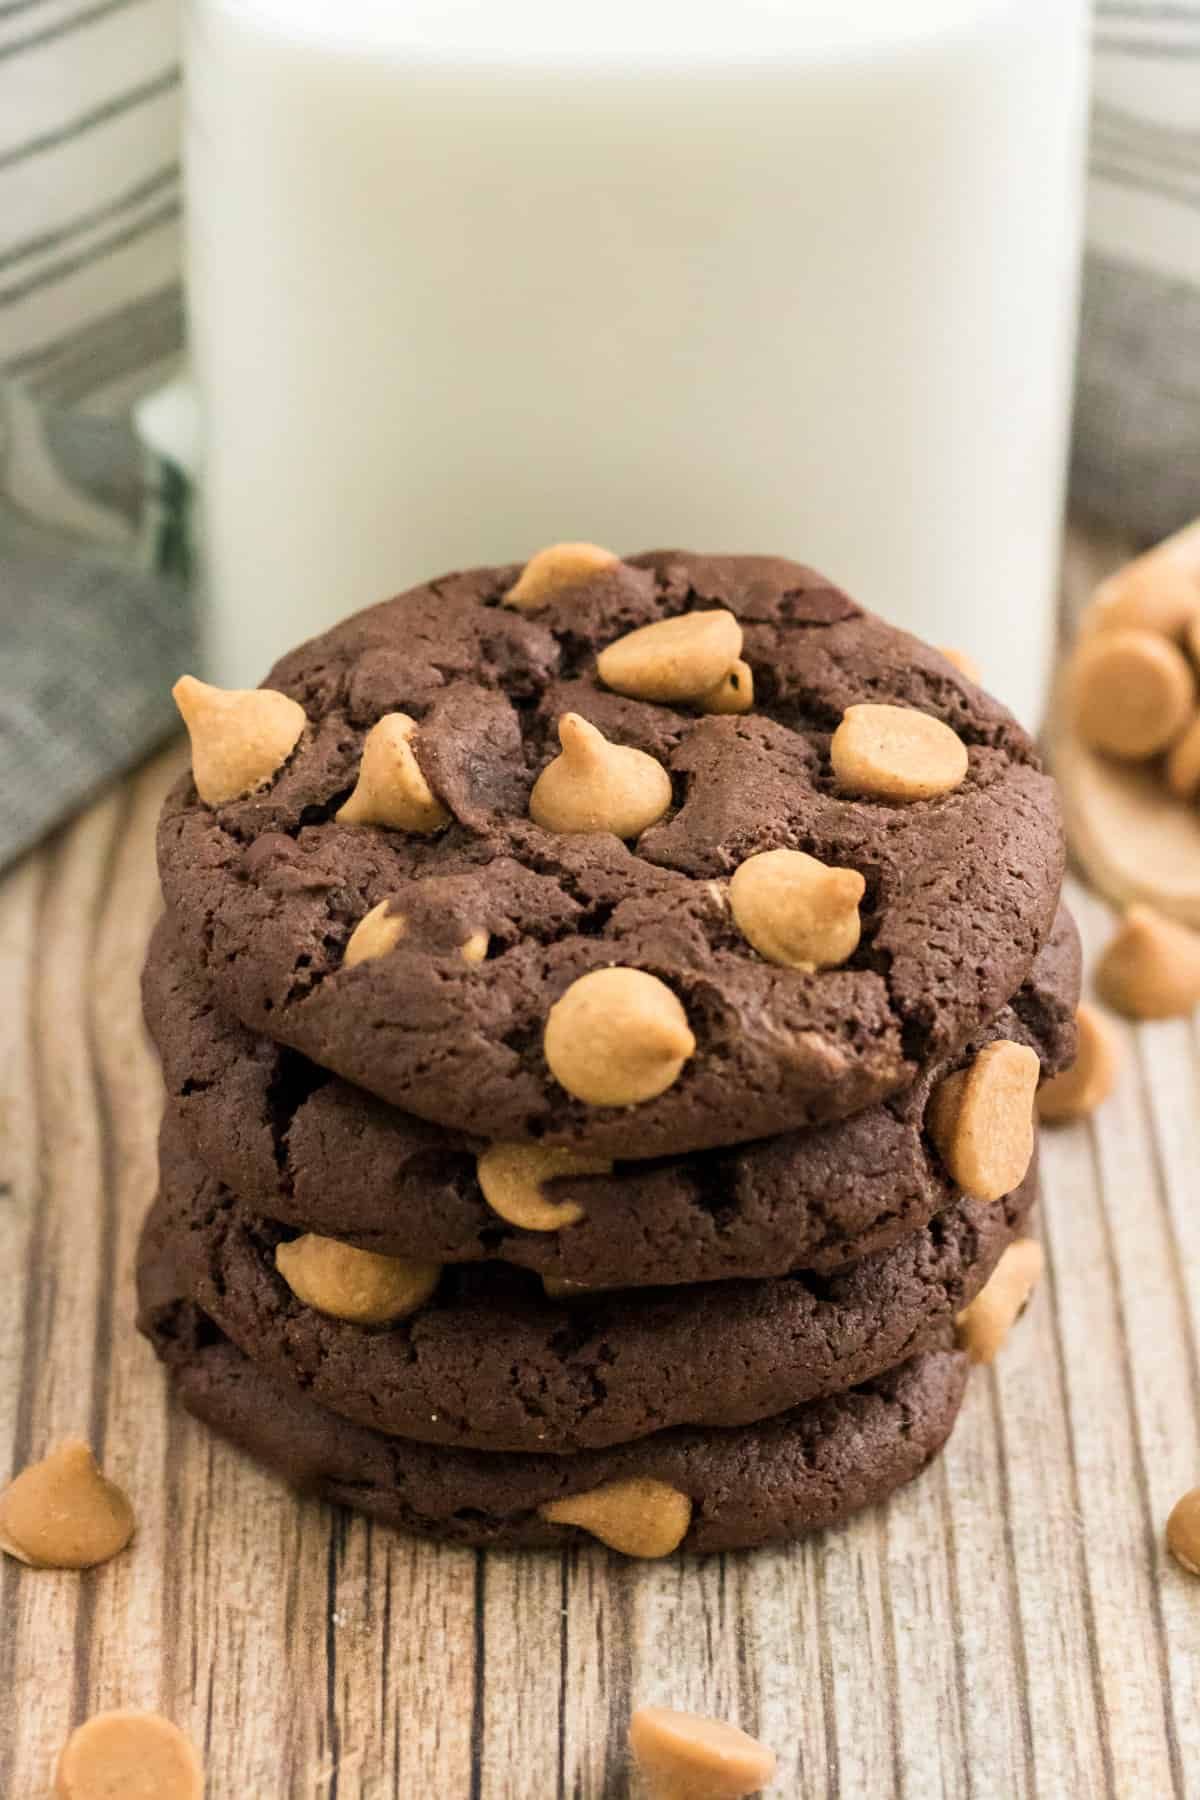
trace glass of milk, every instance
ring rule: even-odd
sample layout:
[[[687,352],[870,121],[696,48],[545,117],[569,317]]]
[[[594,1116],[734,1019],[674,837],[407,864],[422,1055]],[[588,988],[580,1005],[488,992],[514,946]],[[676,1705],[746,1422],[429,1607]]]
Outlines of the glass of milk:
[[[625,552],[662,545],[786,554],[816,564],[893,620],[978,657],[988,683],[1033,723],[1049,651],[1075,309],[1086,63],[1086,0],[331,0],[189,0],[190,317],[201,392],[211,672],[223,683],[256,681],[279,650],[354,608],[449,568],[525,557],[549,541],[586,538]]]

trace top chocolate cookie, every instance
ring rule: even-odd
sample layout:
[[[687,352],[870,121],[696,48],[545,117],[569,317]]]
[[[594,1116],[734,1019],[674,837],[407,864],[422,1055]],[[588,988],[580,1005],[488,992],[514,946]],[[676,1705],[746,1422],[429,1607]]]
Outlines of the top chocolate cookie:
[[[954,1051],[1019,989],[1053,923],[1064,858],[1055,789],[1018,724],[940,654],[869,614],[813,571],[778,559],[653,553],[623,562],[582,545],[527,565],[452,575],[359,614],[280,660],[263,689],[241,696],[181,683],[196,770],[168,798],[160,830],[160,864],[167,900],[220,998],[243,1021],[419,1116],[478,1135],[593,1147],[626,1159],[736,1142],[843,1116],[909,1084],[925,1062]]]

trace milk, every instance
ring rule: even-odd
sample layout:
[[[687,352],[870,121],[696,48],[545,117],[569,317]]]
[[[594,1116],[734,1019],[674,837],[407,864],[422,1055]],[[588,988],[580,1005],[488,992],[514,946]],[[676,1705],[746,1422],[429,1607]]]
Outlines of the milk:
[[[189,59],[190,307],[202,398],[211,670],[224,683],[256,681],[282,648],[356,607],[449,568],[524,557],[546,542],[583,538],[626,551],[670,544],[720,551],[768,550],[815,563],[895,621],[976,655],[991,686],[1032,722],[1039,708],[1050,637],[1075,297],[1085,57],[1085,0],[723,0],[336,0],[191,0]]]

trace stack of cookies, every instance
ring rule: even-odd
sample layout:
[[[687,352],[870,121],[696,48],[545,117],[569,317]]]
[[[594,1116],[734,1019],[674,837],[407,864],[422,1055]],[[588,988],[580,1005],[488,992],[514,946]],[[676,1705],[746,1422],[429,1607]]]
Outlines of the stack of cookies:
[[[778,559],[657,553],[622,560],[591,545],[559,545],[519,567],[451,575],[358,615],[284,658],[252,693],[179,682],[193,764],[164,807],[159,856],[167,907],[146,966],[146,1012],[168,1086],[159,1189],[140,1250],[141,1322],[190,1410],[297,1484],[411,1530],[466,1544],[558,1545],[584,1533],[635,1556],[756,1545],[830,1523],[914,1477],[946,1440],[962,1398],[968,1361],[955,1327],[1027,1224],[1035,1199],[1034,1090],[1074,1059],[1079,943],[1059,904],[1063,854],[1056,794],[1026,734],[951,659],[873,617],[812,570]]]

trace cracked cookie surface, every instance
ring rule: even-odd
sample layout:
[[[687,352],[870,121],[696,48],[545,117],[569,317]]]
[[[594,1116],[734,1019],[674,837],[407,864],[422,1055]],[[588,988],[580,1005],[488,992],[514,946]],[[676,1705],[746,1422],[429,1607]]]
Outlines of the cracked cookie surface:
[[[911,1084],[923,1064],[953,1053],[1022,986],[1054,920],[1063,856],[1056,796],[1030,742],[1009,715],[935,651],[870,616],[813,571],[771,558],[706,558],[667,551],[612,564],[528,614],[501,605],[518,572],[510,568],[452,576],[360,614],[282,659],[267,682],[302,705],[309,723],[295,751],[266,790],[210,809],[184,778],[166,803],[159,837],[163,886],[189,950],[239,1020],[416,1115],[481,1137],[546,1140],[641,1159],[758,1137],[844,1116]],[[557,1085],[541,1045],[548,1011],[578,977],[611,963],[635,967],[660,979],[682,1003],[696,1047],[666,1091],[631,1108],[587,1105]],[[845,966],[810,973],[762,961],[736,929],[727,902],[728,877],[749,855],[787,847],[864,876],[861,943]],[[738,616],[755,693],[752,712],[713,716],[611,692],[596,676],[596,654],[624,634],[661,618],[721,607]],[[664,764],[673,804],[635,840],[554,834],[529,819],[531,787],[558,750],[556,722],[568,712]],[[949,724],[968,749],[968,776],[954,792],[904,805],[840,794],[829,765],[829,742],[847,706],[867,703],[913,707]],[[336,821],[355,784],[366,734],[383,716],[412,717],[416,763],[451,823],[432,836]],[[404,913],[405,933],[387,955],[344,966],[345,947],[357,923],[383,901]],[[465,961],[463,943],[486,932],[486,959]]]
[[[141,1267],[145,1282],[169,1283],[203,1310],[244,1353],[295,1383],[328,1408],[390,1434],[485,1450],[569,1452],[629,1441],[681,1423],[726,1426],[751,1422],[871,1378],[924,1348],[974,1297],[1036,1199],[1036,1168],[1016,1194],[993,1206],[963,1199],[893,1247],[830,1277],[802,1276],[593,1295],[556,1305],[531,1276],[500,1265],[447,1268],[431,1301],[395,1326],[373,1329],[326,1317],[297,1300],[275,1269],[274,1246],[289,1234],[246,1208],[170,1137],[169,1122],[162,1153],[162,1185],[142,1238]]]
[[[301,1228],[339,1237],[371,1251],[444,1263],[497,1259],[558,1279],[617,1287],[761,1277],[806,1267],[823,1273],[895,1243],[952,1202],[956,1190],[922,1129],[927,1102],[946,1065],[923,1071],[913,1087],[844,1121],[738,1147],[644,1164],[617,1164],[612,1173],[561,1178],[545,1189],[551,1200],[580,1206],[584,1217],[564,1230],[521,1230],[487,1206],[475,1173],[482,1142],[429,1125],[332,1076],[267,1037],[253,1035],[221,1010],[164,919],[152,945],[145,980],[147,1022],[160,1050],[170,1104],[185,1140],[207,1167],[258,1212]],[[1073,1062],[1080,969],[1079,935],[1064,909],[1025,986],[986,1029],[986,1036],[1032,1044],[1049,1076]]]
[[[143,1285],[142,1323],[187,1409],[305,1492],[361,1510],[394,1527],[461,1545],[556,1548],[591,1541],[584,1531],[544,1521],[539,1506],[608,1482],[650,1477],[689,1495],[693,1508],[683,1553],[740,1549],[795,1538],[876,1502],[919,1474],[949,1436],[966,1387],[967,1359],[947,1341],[851,1392],[812,1402],[771,1420],[731,1431],[676,1429],[631,1444],[569,1457],[491,1454],[431,1446],[384,1435],[331,1413],[286,1381],[247,1359],[195,1308],[166,1287]]]

